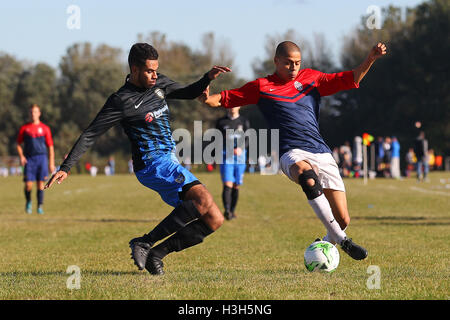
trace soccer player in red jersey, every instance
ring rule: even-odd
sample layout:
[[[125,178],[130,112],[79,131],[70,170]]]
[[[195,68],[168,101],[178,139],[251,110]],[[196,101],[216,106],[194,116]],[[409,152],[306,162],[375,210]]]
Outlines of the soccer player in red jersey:
[[[47,178],[49,168],[51,173],[55,170],[54,159],[54,150],[51,132],[49,127],[40,121],[41,111],[37,104],[30,105],[30,116],[32,121],[24,125],[20,128],[19,134],[17,140],[17,150],[20,158],[21,164],[24,168],[24,174],[26,205],[26,212],[31,215],[32,209],[31,192],[34,180],[37,182],[37,199],[38,205],[37,210],[38,214],[43,214],[44,182]],[[24,145],[23,149],[21,144]]]
[[[301,186],[311,206],[328,231],[323,240],[339,244],[344,251],[356,260],[365,259],[368,254],[366,249],[354,243],[344,232],[350,222],[344,184],[330,149],[324,141],[319,131],[319,122],[320,98],[344,90],[358,88],[360,82],[376,60],[386,54],[386,45],[380,42],[372,48],[364,62],[353,70],[329,74],[310,69],[301,69],[301,50],[294,42],[284,41],[277,46],[274,61],[276,68],[275,74],[252,81],[237,89],[223,91],[219,94],[209,95],[208,88],[200,99],[209,106],[230,108],[253,104],[257,104],[272,129],[279,129],[280,162],[282,170],[291,180]]]

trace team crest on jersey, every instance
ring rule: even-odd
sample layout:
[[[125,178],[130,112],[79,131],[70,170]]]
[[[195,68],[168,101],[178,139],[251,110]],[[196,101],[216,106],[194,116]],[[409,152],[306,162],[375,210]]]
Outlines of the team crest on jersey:
[[[185,177],[181,172],[180,175],[175,179],[175,183],[176,182],[180,184],[184,182],[185,181]]]
[[[38,129],[38,134],[42,134],[43,132],[42,128],[40,126]]]
[[[164,99],[164,93],[162,89],[156,88],[158,89],[154,89],[156,90],[154,91],[157,96],[162,99]]]
[[[145,121],[148,122],[152,122],[154,118],[155,119],[156,119],[162,116],[164,112],[168,110],[168,106],[166,103],[163,107],[157,110],[152,112],[148,112],[145,116]]]
[[[150,123],[151,122],[153,121],[153,114],[154,113],[150,112],[146,114],[145,117],[145,121]]]
[[[299,91],[300,91],[304,88],[303,87],[302,83],[301,83],[297,81],[295,81],[294,84],[295,88]]]

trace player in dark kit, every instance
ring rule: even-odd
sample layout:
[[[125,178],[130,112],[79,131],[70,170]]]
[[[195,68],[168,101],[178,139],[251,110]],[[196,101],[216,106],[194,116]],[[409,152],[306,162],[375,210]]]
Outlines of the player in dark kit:
[[[70,169],[94,142],[96,138],[115,125],[121,124],[131,143],[133,166],[136,177],[142,184],[158,193],[165,202],[174,207],[174,210],[149,233],[130,241],[131,255],[140,270],[145,268],[152,274],[159,275],[164,273],[162,259],[169,253],[182,250],[200,243],[223,224],[223,217],[211,195],[195,176],[181,165],[175,156],[175,144],[172,137],[169,121],[169,108],[165,99],[194,99],[201,95],[210,82],[223,73],[231,71],[226,67],[215,66],[198,81],[188,86],[183,86],[157,72],[158,66],[158,53],[150,44],[138,43],[131,47],[128,60],[131,73],[127,77],[125,84],[115,93],[110,96],[103,107],[89,126],[81,135],[56,174],[47,182],[46,189],[56,181],[60,184],[67,176]],[[156,242],[170,235],[172,236],[153,248]]]
[[[331,95],[339,91],[358,88],[361,81],[375,61],[386,53],[386,45],[379,43],[373,47],[364,61],[353,70],[329,74],[310,69],[301,69],[301,50],[294,42],[284,41],[277,46],[274,59],[275,73],[264,78],[260,78],[246,84],[240,88],[223,91],[210,97],[208,88],[200,99],[212,107],[222,106],[226,108],[257,104],[272,129],[279,129],[280,161],[282,170],[290,180],[300,185],[314,211],[329,232],[323,240],[339,244],[344,251],[354,259],[359,260],[365,259],[368,254],[366,249],[354,243],[344,232],[350,221],[347,205],[345,189],[338,167],[320,133],[318,124],[321,97]]]
[[[239,193],[239,188],[243,183],[243,178],[246,167],[246,150],[248,141],[245,138],[245,132],[250,126],[248,119],[239,114],[239,107],[233,108],[227,110],[227,115],[217,120],[215,128],[221,131],[223,138],[223,146],[224,146],[222,162],[220,169],[223,186],[222,198],[225,212],[224,213],[225,219],[230,220],[236,218],[235,209],[238,201]],[[227,145],[233,148],[233,152],[227,153]]]
[[[54,149],[52,135],[49,127],[40,121],[41,112],[38,104],[32,104],[30,108],[30,114],[32,121],[24,125],[20,128],[17,140],[17,150],[20,158],[21,164],[24,168],[24,177],[25,187],[24,191],[26,199],[26,213],[31,214],[32,210],[31,194],[33,182],[36,181],[37,185],[37,214],[44,214],[43,206],[44,194],[44,188],[45,180],[47,180],[49,167],[52,174],[55,169],[54,160]],[[21,143],[24,147],[22,148]]]

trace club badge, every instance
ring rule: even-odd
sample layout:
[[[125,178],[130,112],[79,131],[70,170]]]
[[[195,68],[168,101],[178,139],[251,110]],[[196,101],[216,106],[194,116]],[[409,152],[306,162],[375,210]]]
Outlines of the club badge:
[[[154,90],[156,91],[154,91],[157,96],[162,99],[164,99],[164,93],[162,89],[158,88],[156,89]]]
[[[299,91],[300,91],[304,88],[303,87],[302,83],[301,83],[297,81],[295,81],[294,84],[295,88]]]

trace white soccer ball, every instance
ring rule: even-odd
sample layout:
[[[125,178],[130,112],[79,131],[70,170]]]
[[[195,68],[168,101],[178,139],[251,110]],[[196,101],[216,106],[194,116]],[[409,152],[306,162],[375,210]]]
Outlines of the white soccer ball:
[[[332,244],[326,241],[315,241],[307,248],[304,254],[304,263],[308,271],[312,272],[315,271],[327,272],[329,273],[335,271],[339,264],[340,255],[338,249]]]

